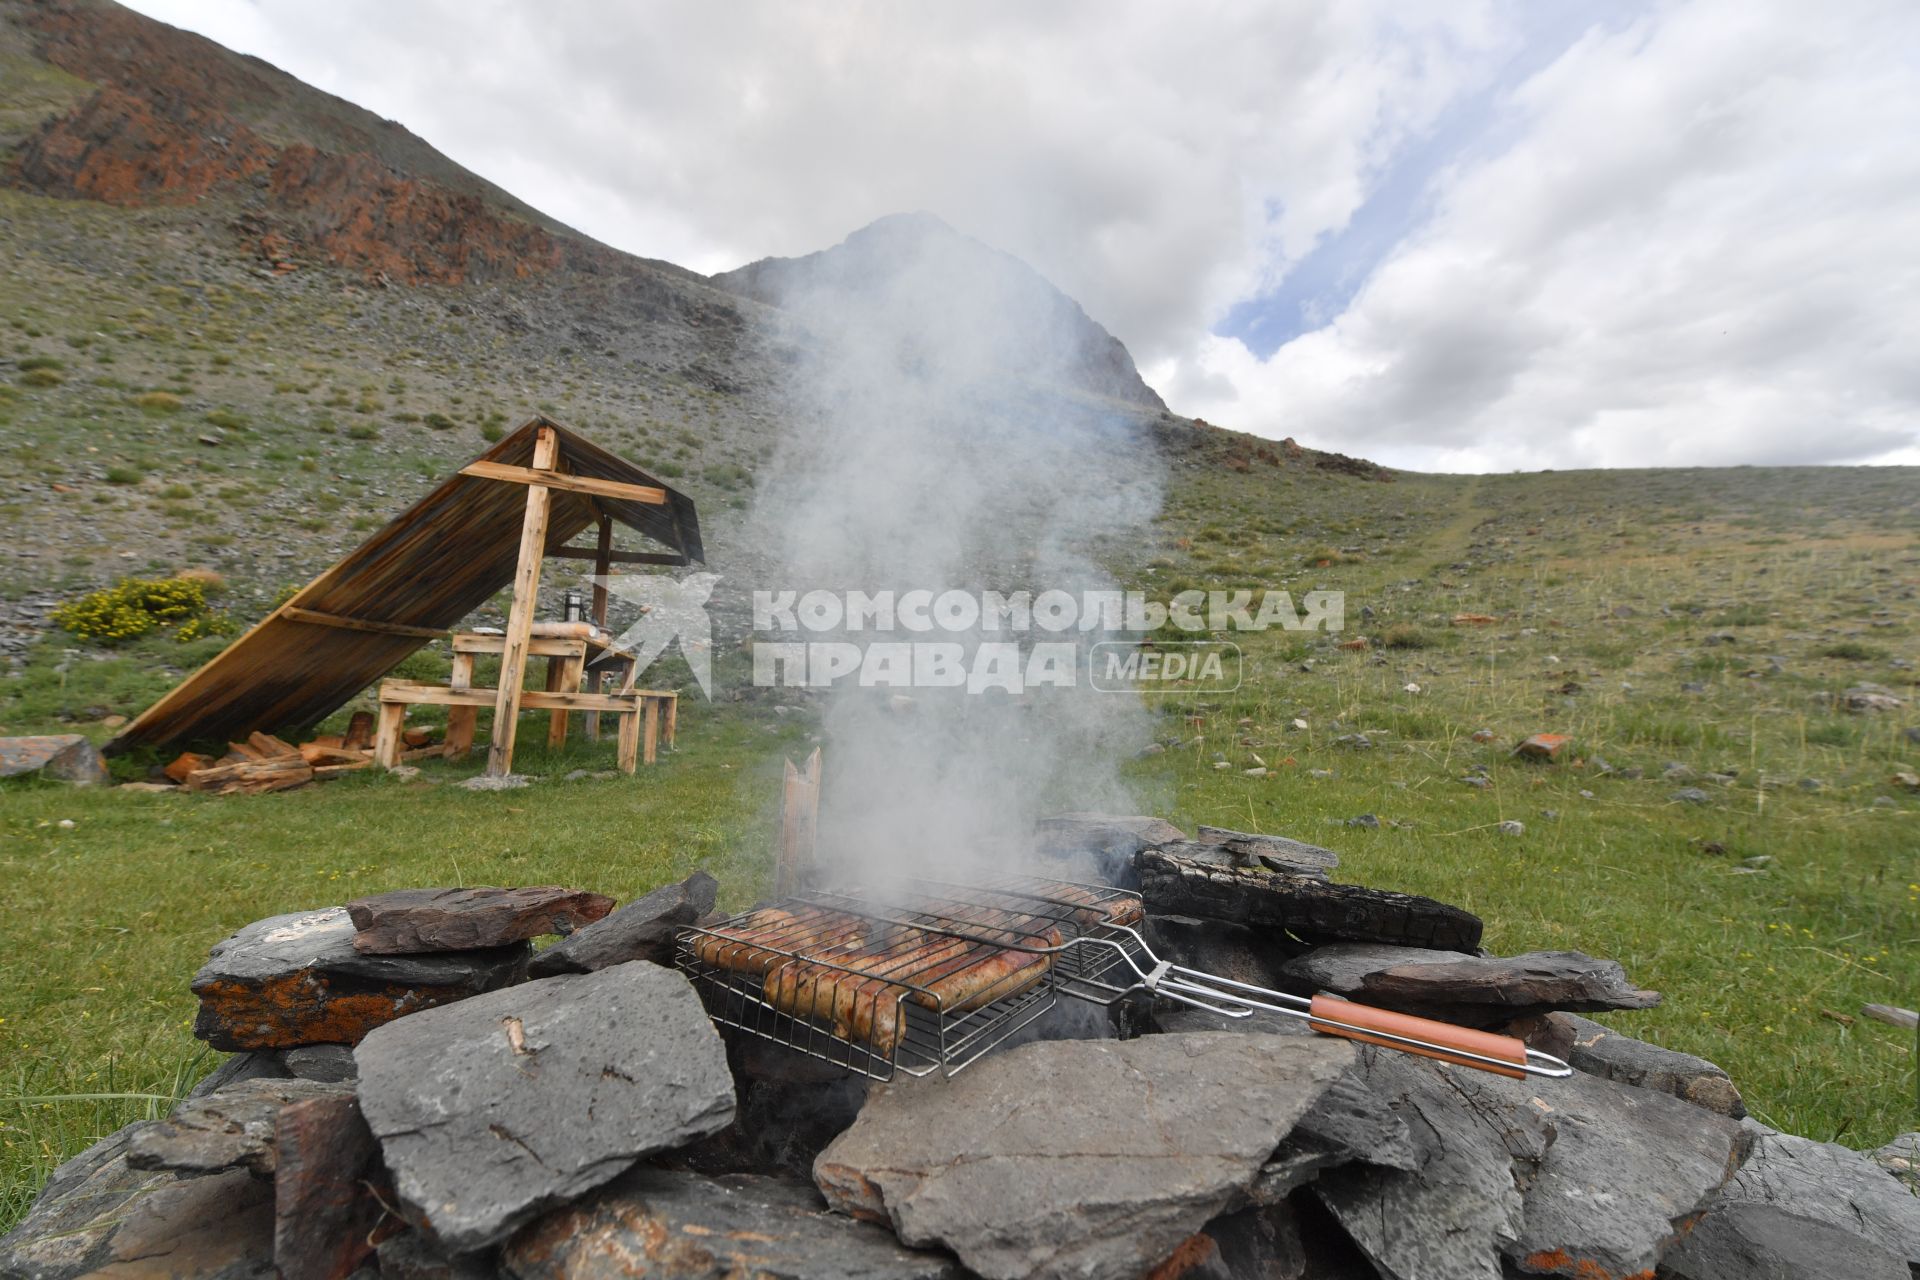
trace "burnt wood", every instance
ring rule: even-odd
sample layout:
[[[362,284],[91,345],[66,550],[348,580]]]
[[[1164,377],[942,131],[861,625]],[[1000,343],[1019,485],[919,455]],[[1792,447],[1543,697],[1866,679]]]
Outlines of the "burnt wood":
[[[1471,951],[1479,946],[1484,922],[1464,909],[1423,897],[1303,876],[1206,863],[1149,849],[1141,851],[1135,859],[1142,897],[1150,911],[1277,928],[1309,941],[1360,941]]]

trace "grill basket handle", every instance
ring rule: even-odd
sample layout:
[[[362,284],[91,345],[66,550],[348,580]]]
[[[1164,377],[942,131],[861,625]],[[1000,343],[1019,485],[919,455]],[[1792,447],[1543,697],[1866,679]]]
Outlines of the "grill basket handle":
[[[1518,1079],[1527,1075],[1528,1047],[1519,1039],[1352,1002],[1321,993],[1311,999],[1308,1025],[1315,1031],[1361,1042],[1370,1043]],[[1485,1062],[1485,1058],[1512,1064],[1511,1069]]]

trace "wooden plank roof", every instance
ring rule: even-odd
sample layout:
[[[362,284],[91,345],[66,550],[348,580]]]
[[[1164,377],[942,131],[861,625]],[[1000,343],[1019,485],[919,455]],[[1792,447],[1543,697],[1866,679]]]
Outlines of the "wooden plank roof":
[[[252,729],[312,725],[335,711],[436,635],[450,628],[513,581],[527,495],[525,484],[456,473],[301,590],[127,726],[105,749],[111,755],[135,746],[243,738]],[[663,545],[668,563],[704,560],[695,506],[689,498],[559,423],[537,416],[481,455],[477,461],[525,468],[532,462],[535,433],[545,425],[558,433],[560,473],[664,490],[666,502],[655,504],[553,488],[546,548],[549,555],[598,521],[602,512]]]

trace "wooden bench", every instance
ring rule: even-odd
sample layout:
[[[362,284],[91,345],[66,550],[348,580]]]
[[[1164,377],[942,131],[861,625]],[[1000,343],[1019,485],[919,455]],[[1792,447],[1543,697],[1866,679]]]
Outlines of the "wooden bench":
[[[639,763],[655,763],[662,719],[666,721],[670,745],[677,717],[677,693],[639,689],[608,693],[564,690],[523,691],[519,706],[529,709],[548,710],[561,717],[573,712],[596,712],[617,717],[618,764],[623,773],[634,774]],[[375,766],[390,769],[399,762],[402,729],[407,708],[412,705],[435,705],[451,707],[447,751],[451,758],[471,747],[473,710],[496,707],[497,689],[446,686],[405,680],[385,680],[380,687],[375,739]],[[453,720],[457,711],[464,711],[464,741],[456,741]],[[470,678],[472,655],[468,655],[467,673]]]

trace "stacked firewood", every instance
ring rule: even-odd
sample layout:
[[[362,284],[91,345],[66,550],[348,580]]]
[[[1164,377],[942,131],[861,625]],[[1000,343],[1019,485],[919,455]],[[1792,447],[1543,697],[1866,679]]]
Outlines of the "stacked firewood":
[[[372,766],[374,721],[370,713],[355,713],[344,734],[319,736],[297,746],[273,735],[255,731],[243,742],[230,742],[224,757],[185,751],[163,770],[168,778],[189,791],[216,794],[256,794],[286,790]],[[411,728],[402,735],[407,749],[400,758],[406,761],[441,755],[445,748],[428,728]]]

